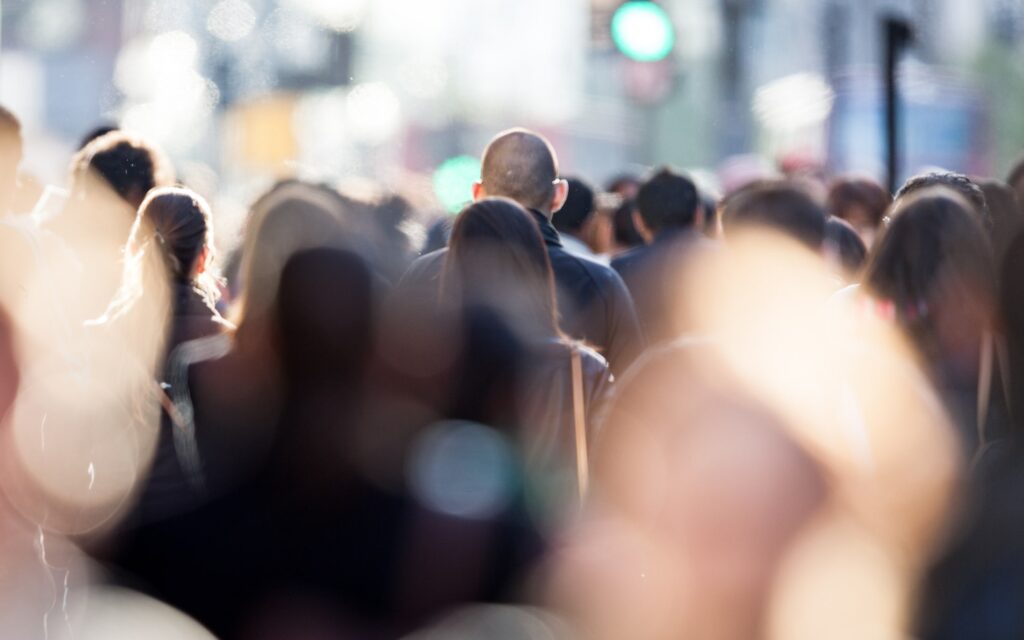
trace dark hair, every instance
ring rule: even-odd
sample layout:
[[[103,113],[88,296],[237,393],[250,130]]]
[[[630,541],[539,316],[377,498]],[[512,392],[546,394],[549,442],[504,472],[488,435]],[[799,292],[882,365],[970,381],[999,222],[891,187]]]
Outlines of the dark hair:
[[[1017,234],[1024,226],[1024,217],[1019,206],[1017,193],[1009,186],[997,180],[982,180],[977,183],[984,194],[993,223],[992,232],[992,238],[993,252],[997,269],[1001,265],[1011,243]]]
[[[626,247],[634,247],[644,244],[644,240],[640,235],[635,226],[633,218],[633,213],[635,209],[635,201],[630,199],[624,199],[622,203],[616,208],[613,214],[613,233],[616,243]]]
[[[761,181],[747,186],[733,193],[722,203],[722,228],[726,234],[739,227],[760,227],[773,229],[783,233],[816,251],[821,249],[825,237],[826,217],[824,210],[807,192],[787,181]]]
[[[112,131],[93,140],[77,153],[72,162],[72,170],[75,184],[80,184],[86,173],[95,172],[124,200],[137,209],[152,188],[169,185],[172,179],[167,162],[156,148],[139,137],[120,131]]]
[[[483,154],[481,170],[481,181],[487,195],[509,197],[525,207],[539,209],[547,211],[554,193],[554,183],[558,176],[558,165],[554,150],[546,139],[538,134],[524,129],[513,129],[498,134],[488,145]]]
[[[853,277],[860,272],[866,262],[867,254],[867,249],[865,244],[851,224],[839,218],[833,216],[828,218],[826,225],[825,247],[828,252],[834,256],[846,275]]]
[[[0,106],[0,138],[11,139],[16,140],[20,147],[22,133],[21,128],[21,124],[18,118],[7,108]]]
[[[912,194],[931,187],[939,186],[949,188],[956,192],[967,201],[976,217],[986,231],[991,233],[993,221],[987,205],[985,195],[978,185],[965,175],[951,172],[931,172],[912,177],[900,188],[895,197],[897,201],[903,199]]]
[[[892,196],[883,186],[873,180],[867,178],[841,177],[833,181],[830,185],[826,203],[827,214],[852,223],[851,212],[856,208],[860,208],[867,216],[866,223],[875,228],[881,225],[886,212],[892,201]]]
[[[552,224],[557,230],[571,233],[580,231],[589,218],[593,215],[595,207],[594,189],[582,179],[574,177],[566,178],[568,185],[568,196],[561,209],[552,215]]]
[[[529,212],[513,200],[505,198],[485,198],[466,207],[455,220],[450,240],[443,285],[445,294],[460,295],[462,304],[492,306],[512,314],[529,327],[562,338],[557,319],[553,273],[538,225]]]
[[[946,287],[951,286],[994,300],[994,271],[988,238],[967,202],[958,196],[935,190],[898,202],[890,223],[872,250],[863,280],[877,296],[892,303],[898,320],[908,331],[926,357],[935,358],[934,310]]]
[[[151,191],[138,210],[128,241],[123,276],[121,286],[106,314],[110,319],[126,314],[148,288],[170,281],[193,284],[212,304],[218,296],[217,280],[212,271],[206,270],[200,275],[195,275],[195,267],[204,250],[213,251],[213,231],[209,207],[199,195],[185,188],[171,187]]]
[[[79,150],[84,148],[94,140],[107,134],[119,130],[118,126],[110,124],[101,124],[88,131],[81,139],[77,148]]]
[[[698,190],[692,180],[665,167],[660,169],[641,185],[636,198],[636,205],[643,222],[655,234],[667,229],[692,227],[696,224],[699,202]]]

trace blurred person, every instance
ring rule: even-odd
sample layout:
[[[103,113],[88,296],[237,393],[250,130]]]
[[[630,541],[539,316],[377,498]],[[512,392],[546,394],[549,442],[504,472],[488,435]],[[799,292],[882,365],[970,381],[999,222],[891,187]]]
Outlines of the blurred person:
[[[898,197],[890,216],[891,220],[871,252],[863,278],[864,285],[909,337],[959,426],[964,450],[970,457],[990,438],[997,438],[1005,428],[1003,411],[999,410],[999,388],[993,386],[995,311],[994,269],[990,243],[974,206],[948,187],[937,187]]]
[[[376,405],[375,351],[380,294],[378,280],[365,260],[350,251],[322,247],[302,250],[289,257],[281,273],[273,314],[281,365],[283,404],[265,457],[237,483],[197,509],[135,531],[121,546],[122,567],[156,594],[198,619],[221,638],[304,637],[400,637],[462,602],[516,602],[519,581],[541,547],[541,541],[522,515],[522,500],[512,482],[518,462],[501,434],[512,422],[511,384],[521,359],[498,325],[466,315],[462,335],[464,360],[451,373],[455,385],[431,398],[434,422],[417,424],[400,448],[409,468],[396,484],[381,479],[382,469],[367,465],[366,438],[372,438],[378,424],[366,420],[367,412],[391,410],[398,398],[387,406]],[[482,439],[499,448],[486,469],[466,453],[487,454],[472,447]],[[463,505],[458,500],[481,495],[473,478],[494,494],[490,502]]]
[[[76,321],[99,316],[113,296],[120,282],[122,252],[138,210],[149,191],[156,187],[169,186],[173,183],[173,174],[161,151],[140,137],[120,131],[114,131],[98,137],[76,153],[71,162],[70,193],[60,212],[42,221],[44,227],[60,238],[78,263],[77,272],[67,287],[75,290],[76,300],[71,311]]]
[[[648,343],[656,344],[679,337],[670,325],[671,317],[670,307],[676,302],[680,292],[676,285],[679,279],[679,272],[687,259],[706,248],[701,233],[704,223],[704,212],[696,186],[690,178],[663,167],[640,186],[636,201],[635,225],[647,244],[629,250],[613,259],[611,265],[619,273],[633,297]]]
[[[156,350],[161,356],[154,373],[169,401],[170,396],[181,391],[168,382],[171,376],[169,368],[175,349],[185,342],[227,333],[234,328],[215,311],[219,290],[214,268],[213,226],[209,206],[198,194],[183,188],[164,187],[151,190],[141,205],[129,236],[121,286],[104,315],[94,323],[115,336],[131,352],[146,353],[145,342],[156,340]],[[165,405],[154,460],[132,518],[145,523],[194,504],[196,485],[187,475],[188,467],[178,456],[179,443],[175,431],[183,428],[175,411]]]
[[[703,213],[704,224],[703,227],[703,233],[708,239],[717,240],[720,232],[720,223],[718,213],[718,207],[719,197],[710,191],[698,188],[700,204],[699,205]]]
[[[841,278],[844,283],[853,283],[859,281],[859,276],[867,260],[867,248],[862,237],[848,221],[831,215],[826,222],[825,249],[826,259],[833,267],[837,276]]]
[[[836,179],[830,184],[826,204],[827,213],[850,224],[861,237],[866,247],[870,248],[881,228],[885,214],[892,201],[892,197],[885,188],[873,180],[867,178],[851,177],[842,177]]]
[[[606,183],[605,192],[609,193],[613,193],[619,196],[624,200],[630,200],[635,199],[638,191],[643,181],[637,175],[630,173],[623,173],[615,176]]]
[[[1009,373],[1006,377],[1009,384],[1010,411],[1012,418],[1013,429],[1009,436],[1019,440],[1024,433],[1024,280],[1019,275],[1024,272],[1024,233],[1018,232],[1008,246],[1001,266],[1000,291],[1000,310],[1005,332]]]
[[[953,190],[961,196],[970,206],[969,211],[974,214],[976,218],[983,228],[991,237],[994,221],[986,200],[985,195],[978,184],[965,175],[952,172],[938,171],[917,175],[907,180],[894,197],[896,202],[918,192],[931,187],[940,186]]]
[[[612,242],[608,255],[612,258],[644,244],[644,239],[635,226],[636,206],[635,199],[623,199],[612,213]]]
[[[623,372],[643,348],[642,336],[630,295],[618,275],[608,267],[567,252],[550,220],[552,213],[560,209],[567,196],[567,184],[558,177],[557,158],[549,142],[539,135],[523,129],[513,129],[498,134],[488,145],[483,154],[481,178],[473,187],[474,201],[491,196],[509,197],[528,209],[539,226],[554,273],[558,309],[566,334],[593,344],[608,360],[614,372]],[[397,296],[436,299],[448,250],[440,250],[421,257],[414,262],[398,287]]]
[[[565,202],[561,208],[552,215],[552,224],[558,232],[565,248],[569,252],[584,258],[595,259],[596,255],[587,240],[595,214],[595,196],[593,188],[582,179],[569,176],[566,180],[568,187],[568,192]]]
[[[786,181],[765,181],[751,184],[733,193],[723,201],[721,217],[722,231],[727,240],[733,232],[744,228],[767,229],[779,232],[800,243],[816,253],[820,253],[825,239],[826,227],[826,215],[824,210],[806,191]]]
[[[530,354],[525,376],[525,429],[522,434],[531,462],[550,467],[555,460],[565,460],[564,467],[569,468],[580,458],[585,462],[587,453],[576,450],[580,443],[576,429],[582,427],[592,436],[595,418],[599,413],[612,381],[606,360],[592,350],[567,338],[559,326],[556,311],[554,277],[541,235],[529,212],[509,198],[483,198],[465,209],[456,220],[446,262],[443,287],[446,295],[456,296],[465,305],[481,304],[496,309],[521,339]],[[555,480],[559,484],[571,486],[576,483]],[[582,415],[585,425],[573,424]],[[582,391],[582,397],[575,397],[576,387]]]

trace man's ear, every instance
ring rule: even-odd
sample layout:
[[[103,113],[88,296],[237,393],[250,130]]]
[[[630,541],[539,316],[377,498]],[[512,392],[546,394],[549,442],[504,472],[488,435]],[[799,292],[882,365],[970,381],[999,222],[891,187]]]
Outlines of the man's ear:
[[[550,210],[552,214],[560,210],[564,205],[567,199],[568,195],[569,186],[567,181],[563,179],[555,180],[554,184],[555,188],[550,205]]]
[[[646,224],[643,219],[638,210],[634,209],[632,213],[632,220],[635,228],[646,244],[650,244],[653,240],[654,234]]]
[[[482,182],[478,180],[473,183],[471,192],[474,203],[475,202],[487,197],[487,195],[484,189]]]

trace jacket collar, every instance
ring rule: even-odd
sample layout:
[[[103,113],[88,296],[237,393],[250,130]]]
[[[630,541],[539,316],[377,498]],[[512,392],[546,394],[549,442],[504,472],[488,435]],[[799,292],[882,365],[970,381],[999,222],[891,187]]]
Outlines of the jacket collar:
[[[530,213],[534,216],[538,223],[545,245],[549,247],[564,247],[557,230],[552,225],[548,217],[537,210],[533,209],[529,209]]]

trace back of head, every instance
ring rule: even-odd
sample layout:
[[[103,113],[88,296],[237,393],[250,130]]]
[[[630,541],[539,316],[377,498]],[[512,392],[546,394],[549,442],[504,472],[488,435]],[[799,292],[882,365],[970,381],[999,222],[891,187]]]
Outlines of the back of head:
[[[742,228],[765,228],[780,232],[816,251],[820,250],[825,237],[826,215],[823,208],[805,191],[785,181],[765,181],[750,185],[730,195],[723,203],[721,223],[726,236]]]
[[[827,256],[841,267],[843,274],[849,278],[856,278],[866,262],[867,254],[867,247],[852,225],[845,220],[832,216],[827,220],[825,246]]]
[[[980,180],[978,185],[984,194],[993,224],[991,237],[997,268],[1008,249],[1009,244],[1024,226],[1024,218],[1019,205],[1017,193],[1008,185],[998,180]]]
[[[574,177],[566,178],[568,185],[568,195],[565,202],[559,211],[552,216],[552,224],[559,232],[577,233],[581,231],[584,225],[594,213],[595,207],[595,197],[593,188],[584,180]]]
[[[696,225],[698,216],[699,196],[697,189],[692,180],[667,168],[661,168],[640,186],[636,201],[637,208],[644,223],[655,235],[664,230],[690,228]]]
[[[994,299],[994,270],[989,242],[970,205],[954,192],[940,188],[923,191],[915,196],[898,201],[887,229],[873,249],[863,280],[876,295],[892,303],[897,316],[918,340],[928,340],[937,315],[944,309],[968,313],[978,309],[978,304],[991,305]]]
[[[147,227],[160,247],[173,278],[180,281],[190,280],[202,251],[213,248],[213,229],[209,206],[203,198],[189,189],[177,187],[165,187],[151,191],[140,207],[132,242],[137,242],[141,239],[136,234],[143,233],[143,227]]]
[[[826,205],[828,214],[850,223],[856,229],[875,229],[881,225],[886,211],[892,202],[892,197],[885,188],[873,180],[867,178],[843,177],[832,182],[829,188]]]
[[[160,151],[140,137],[121,131],[116,130],[95,138],[77,153],[72,161],[72,174],[73,190],[87,189],[86,182],[88,174],[94,174],[101,178],[114,192],[134,209],[138,208],[149,191],[156,187],[169,185],[174,179],[168,163]]]
[[[357,239],[346,239],[344,220],[348,212],[343,210],[344,200],[324,187],[297,181],[287,181],[277,185],[253,205],[243,244],[242,265],[242,309],[237,323],[240,335],[247,333],[249,327],[263,324],[276,301],[281,274],[287,261],[299,251],[322,247],[349,248]]]
[[[451,236],[445,276],[445,291],[459,290],[463,303],[496,306],[526,324],[526,331],[541,330],[549,334],[557,334],[553,277],[549,259],[536,221],[523,207],[508,198],[487,198],[467,206],[455,221]]]
[[[912,177],[900,188],[895,197],[896,201],[904,200],[911,195],[932,187],[944,187],[956,192],[970,205],[970,210],[985,230],[991,233],[993,221],[983,192],[978,185],[965,175],[952,172],[931,172]]]
[[[290,382],[350,379],[360,375],[370,353],[373,316],[372,274],[365,261],[352,252],[330,248],[315,248],[295,253],[288,261],[281,274],[277,308],[279,336],[285,370]]]
[[[633,214],[636,208],[636,204],[634,200],[626,199],[614,210],[612,218],[614,239],[617,244],[625,248],[635,247],[644,244],[644,240],[637,230],[634,223]]]
[[[549,142],[539,134],[523,129],[513,129],[498,134],[488,145],[482,157],[481,180],[486,195],[507,197],[527,208],[537,209],[547,213],[555,191],[555,182],[558,177],[558,165],[555,153]]]

